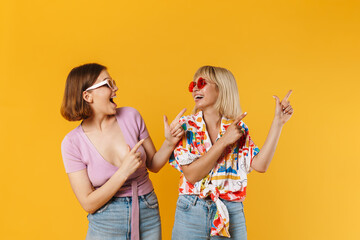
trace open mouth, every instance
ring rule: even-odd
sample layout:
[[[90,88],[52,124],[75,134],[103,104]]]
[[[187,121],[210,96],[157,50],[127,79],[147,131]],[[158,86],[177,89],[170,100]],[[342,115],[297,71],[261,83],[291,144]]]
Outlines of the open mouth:
[[[195,100],[199,100],[203,98],[205,96],[198,95],[194,97]]]
[[[109,101],[114,104],[115,104],[114,99],[116,96],[114,96],[110,98]]]

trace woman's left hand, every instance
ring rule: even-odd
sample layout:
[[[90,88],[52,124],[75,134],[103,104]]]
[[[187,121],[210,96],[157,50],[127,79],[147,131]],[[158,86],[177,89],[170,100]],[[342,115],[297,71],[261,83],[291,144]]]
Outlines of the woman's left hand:
[[[168,121],[166,114],[165,116],[164,114],[164,119],[165,135],[166,141],[170,144],[175,146],[181,139],[182,138],[184,134],[184,130],[179,122],[180,119],[183,114],[185,113],[186,109],[185,107],[175,118],[171,123],[169,126]]]
[[[292,90],[290,90],[282,101],[275,95],[273,97],[275,98],[276,102],[275,114],[275,118],[279,120],[282,125],[286,123],[291,117],[292,116],[294,111],[288,100],[292,92]]]

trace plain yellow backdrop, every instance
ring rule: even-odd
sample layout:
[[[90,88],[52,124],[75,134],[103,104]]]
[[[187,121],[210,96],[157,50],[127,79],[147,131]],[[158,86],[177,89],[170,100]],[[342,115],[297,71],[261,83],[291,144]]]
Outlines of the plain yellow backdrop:
[[[360,207],[359,179],[360,169],[359,141],[360,39],[360,2],[355,0],[251,1],[180,0],[132,1],[55,0],[51,1],[2,0],[0,4],[0,133],[1,181],[0,196],[0,239],[84,239],[87,228],[86,214],[74,196],[62,163],[60,144],[64,136],[80,122],[66,122],[59,113],[66,77],[71,68],[87,62],[96,62],[106,65],[119,86],[116,102],[120,106],[133,106],[141,112],[156,146],[160,147],[163,140],[163,113],[172,119],[185,106],[189,115],[194,103],[186,89],[195,71],[201,66],[207,64],[229,68],[234,74],[238,83],[242,108],[248,115],[244,120],[250,128],[252,137],[260,148],[264,142],[274,114],[274,93],[282,99],[290,88],[294,91],[290,99],[296,113],[284,128],[272,164],[266,174],[253,173],[249,175],[248,196],[244,204],[249,239],[299,240],[310,239],[360,239],[359,223]],[[170,239],[176,204],[179,173],[167,165],[159,174],[150,174],[159,199],[164,240]]]

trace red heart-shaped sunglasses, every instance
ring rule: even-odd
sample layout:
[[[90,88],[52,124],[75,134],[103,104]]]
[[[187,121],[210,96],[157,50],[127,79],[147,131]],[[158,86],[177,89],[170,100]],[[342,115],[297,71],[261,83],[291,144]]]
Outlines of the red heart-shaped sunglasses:
[[[189,85],[189,91],[192,92],[193,92],[194,87],[197,86],[198,89],[201,89],[205,87],[207,83],[205,79],[200,77],[197,82],[191,82]]]

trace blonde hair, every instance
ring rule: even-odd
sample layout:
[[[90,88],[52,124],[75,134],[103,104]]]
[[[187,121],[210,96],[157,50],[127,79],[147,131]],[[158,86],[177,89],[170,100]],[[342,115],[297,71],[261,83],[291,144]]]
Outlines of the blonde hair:
[[[211,66],[203,66],[198,69],[194,75],[194,82],[200,77],[204,77],[210,82],[215,83],[219,91],[218,99],[215,104],[215,108],[218,110],[221,115],[229,119],[234,119],[239,116],[242,112],[241,110],[238,89],[236,81],[232,73],[228,70],[224,68]],[[195,107],[193,113],[200,111]]]

